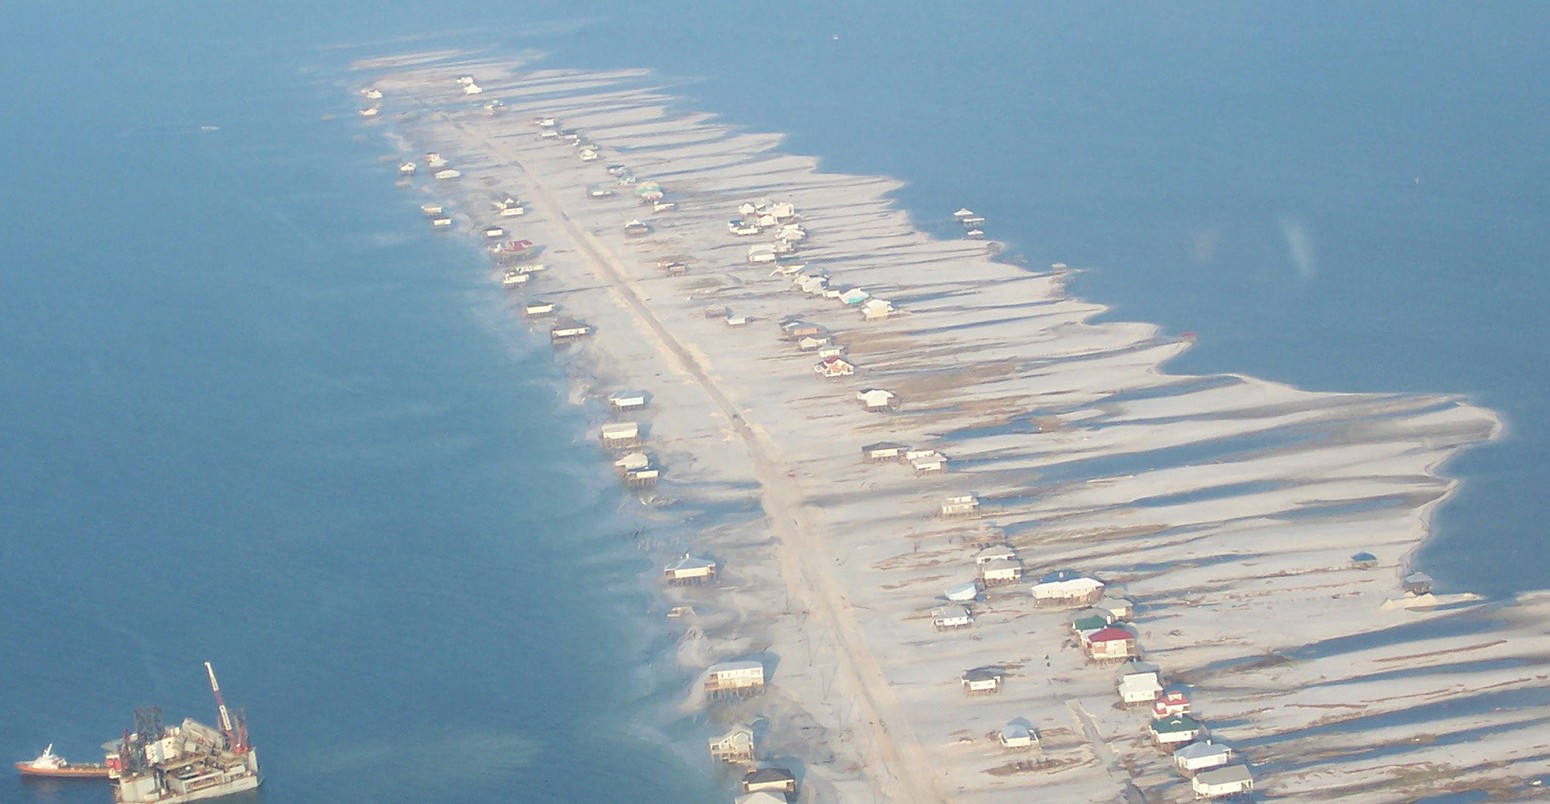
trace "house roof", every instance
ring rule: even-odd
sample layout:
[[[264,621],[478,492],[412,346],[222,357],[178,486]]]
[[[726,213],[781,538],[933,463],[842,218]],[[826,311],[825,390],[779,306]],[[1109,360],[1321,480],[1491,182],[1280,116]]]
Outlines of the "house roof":
[[[1187,715],[1174,715],[1164,718],[1154,719],[1150,725],[1152,731],[1159,734],[1198,731],[1201,727],[1199,723]]]
[[[997,680],[1001,679],[1004,674],[999,668],[986,668],[982,667],[968,670],[963,673],[961,677],[963,681],[974,681]]]
[[[1225,767],[1199,772],[1194,779],[1202,785],[1219,785],[1252,782],[1252,775],[1246,765],[1230,765]]]
[[[745,775],[743,783],[763,783],[793,781],[795,778],[793,772],[784,768],[768,767],[752,771]]]
[[[689,554],[685,554],[681,559],[665,566],[665,570],[673,570],[700,569],[717,566],[714,560],[695,557]]]
[[[758,791],[751,793],[745,794],[738,796],[734,799],[734,804],[786,804],[787,800],[784,795],[769,791]]]
[[[1022,722],[1014,721],[1005,725],[1001,731],[1001,735],[1003,739],[1026,739],[1032,736],[1030,728]]]
[[[1057,583],[1080,579],[1095,580],[1082,573],[1074,570],[1062,569],[1050,573],[1041,578],[1040,583]]]
[[[938,620],[957,619],[967,617],[971,614],[968,609],[962,606],[952,605],[937,606],[932,611],[932,618]]]
[[[1097,643],[1126,640],[1135,640],[1135,635],[1124,629],[1110,626],[1102,629],[1088,636],[1086,640],[1090,643]]]
[[[1231,749],[1224,745],[1214,743],[1209,739],[1192,743],[1177,750],[1174,754],[1175,758],[1194,759],[1200,759],[1205,757],[1231,754]]]
[[[982,562],[991,561],[997,559],[1015,559],[1017,556],[1015,549],[1008,545],[996,545],[984,549],[978,552],[975,557],[977,562]]]
[[[997,558],[983,563],[982,568],[983,573],[988,574],[1013,570],[1021,570],[1021,564],[1014,559]]]
[[[755,660],[738,660],[719,663],[707,668],[707,673],[713,673],[732,672],[744,670],[751,670],[756,668],[762,670],[763,666],[762,662]]]
[[[1078,618],[1073,620],[1072,626],[1075,630],[1080,632],[1091,631],[1095,632],[1106,628],[1110,622],[1109,619],[1099,614],[1094,614]]]
[[[876,442],[871,444],[863,445],[862,452],[871,452],[887,450],[900,450],[907,449],[908,445],[896,442],[888,442]]]

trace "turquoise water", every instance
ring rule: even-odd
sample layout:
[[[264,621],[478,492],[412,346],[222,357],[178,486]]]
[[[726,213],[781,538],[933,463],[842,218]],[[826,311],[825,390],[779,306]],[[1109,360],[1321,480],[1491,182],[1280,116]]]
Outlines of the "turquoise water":
[[[1550,188],[1544,7],[1408,5],[1402,20],[1382,6],[1268,9],[1209,5],[1093,9],[823,4],[755,15],[732,3],[631,11],[530,3],[476,26],[414,3],[238,6],[167,3],[90,9],[6,5],[0,145],[9,156],[0,201],[0,523],[0,754],[29,757],[49,741],[79,760],[126,727],[132,706],[161,703],[171,716],[211,716],[199,661],[214,661],[232,702],[248,706],[272,801],[491,801],[724,800],[726,785],[664,748],[659,701],[688,680],[663,667],[644,560],[630,548],[624,498],[580,438],[587,414],[563,404],[562,373],[512,318],[469,243],[424,232],[413,202],[394,192],[380,142],[356,142],[348,58],[451,43],[552,50],[554,66],[656,68],[695,107],[759,130],[791,132],[790,150],[822,155],[827,168],[905,178],[899,199],[928,230],[967,204],[1030,262],[1083,265],[1076,292],[1116,307],[1111,315],[1201,335],[1177,371],[1239,371],[1316,388],[1460,392],[1507,413],[1511,436],[1448,467],[1465,480],[1422,564],[1446,586],[1498,593],[1545,586],[1542,533],[1550,468],[1543,320]],[[0,801],[102,801],[101,789],[25,784],[0,774]],[[667,735],[692,746],[690,723]]]

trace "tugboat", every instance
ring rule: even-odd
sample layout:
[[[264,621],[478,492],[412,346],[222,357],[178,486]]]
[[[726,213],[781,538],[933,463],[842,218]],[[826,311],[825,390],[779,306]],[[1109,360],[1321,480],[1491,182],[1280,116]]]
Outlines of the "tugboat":
[[[45,751],[34,760],[16,762],[15,767],[24,776],[58,778],[109,778],[110,768],[104,764],[82,763],[72,763],[53,753],[51,743],[46,747]]]
[[[115,804],[175,804],[217,798],[257,788],[261,783],[257,753],[249,743],[245,720],[241,712],[231,713],[224,703],[213,669],[207,661],[205,665],[219,712],[219,729],[187,718],[179,726],[165,727],[159,707],[136,709],[134,731],[126,731],[122,739],[104,745],[108,766],[117,780],[114,795]]]

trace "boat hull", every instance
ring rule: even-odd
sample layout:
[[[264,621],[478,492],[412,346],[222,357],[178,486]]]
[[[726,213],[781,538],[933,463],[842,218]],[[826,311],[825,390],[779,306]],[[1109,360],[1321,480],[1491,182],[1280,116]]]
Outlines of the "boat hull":
[[[35,767],[29,762],[15,762],[15,767],[21,775],[29,777],[44,778],[99,778],[108,779],[110,771],[107,766],[90,764],[68,765],[59,768]]]

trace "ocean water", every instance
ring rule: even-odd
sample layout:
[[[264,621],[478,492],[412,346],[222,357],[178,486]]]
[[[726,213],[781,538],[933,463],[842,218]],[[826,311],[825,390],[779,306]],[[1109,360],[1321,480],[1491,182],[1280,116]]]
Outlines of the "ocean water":
[[[725,800],[725,784],[665,744],[693,745],[691,724],[659,736],[663,639],[625,500],[580,438],[588,414],[564,404],[564,374],[513,319],[470,243],[425,232],[413,202],[396,193],[380,141],[357,141],[348,59],[420,47],[543,48],[552,66],[655,68],[689,106],[757,130],[790,132],[789,150],[820,155],[832,170],[893,175],[910,183],[898,196],[923,228],[949,233],[949,211],[968,204],[1031,265],[1063,261],[1082,268],[1075,292],[1114,306],[1110,315],[1200,333],[1197,347],[1171,367],[1180,372],[1237,371],[1320,389],[1458,392],[1505,413],[1509,436],[1446,467],[1465,482],[1420,561],[1445,587],[1500,594],[1541,587],[1550,458],[1544,338],[1550,205],[1550,65],[1538,42],[1550,12],[1532,4],[1291,7],[813,4],[756,14],[733,3],[627,9],[553,1],[462,20],[421,4],[165,4],[5,5],[0,145],[9,156],[0,202],[0,754],[28,758],[48,742],[81,760],[128,725],[132,706],[160,703],[171,717],[213,715],[198,662],[213,660],[232,703],[246,706],[267,772],[264,801],[372,801]],[[101,802],[105,790],[0,778],[0,802]]]

